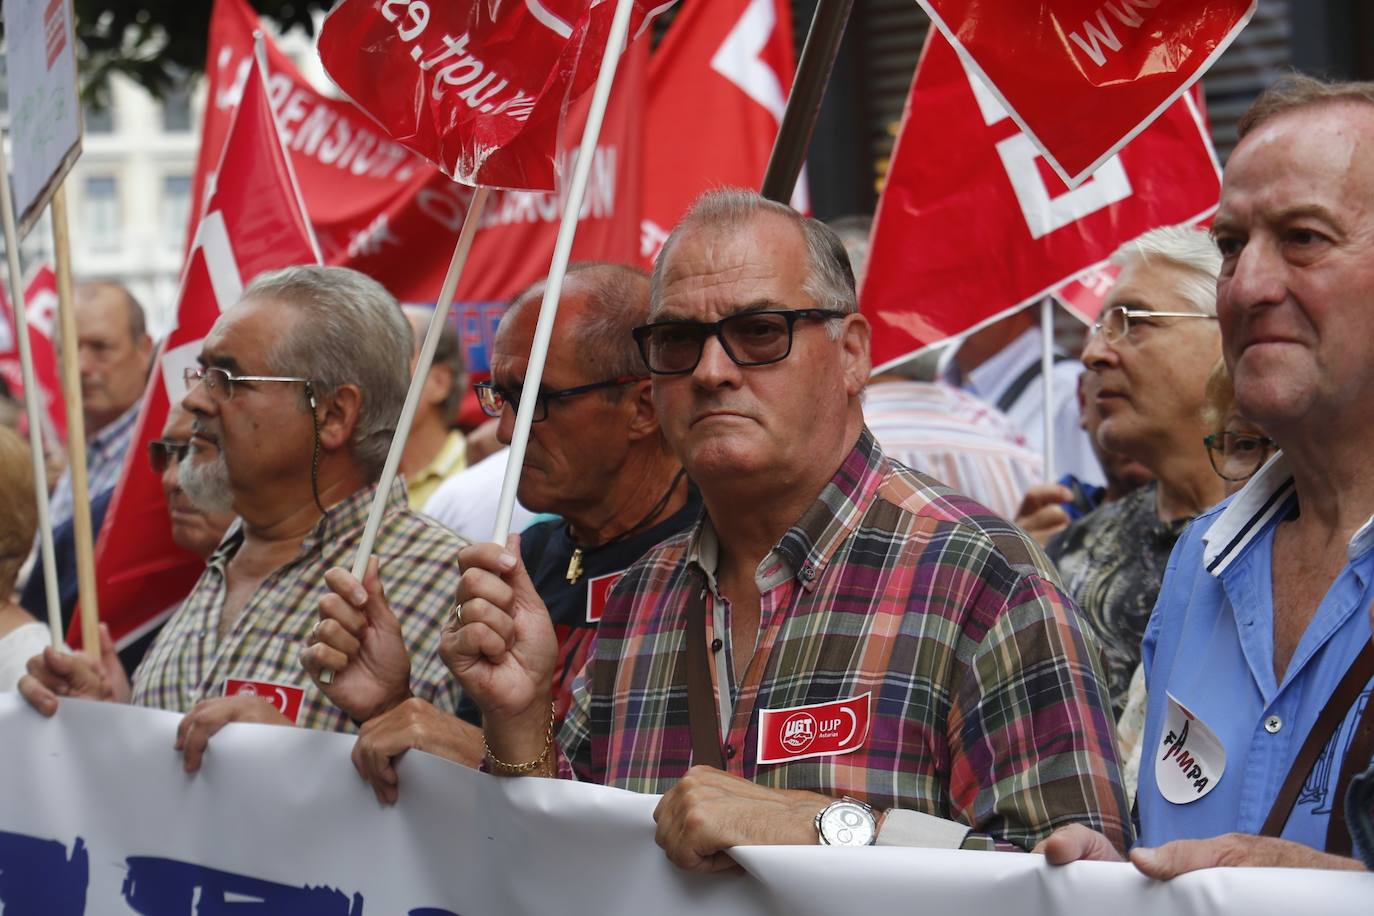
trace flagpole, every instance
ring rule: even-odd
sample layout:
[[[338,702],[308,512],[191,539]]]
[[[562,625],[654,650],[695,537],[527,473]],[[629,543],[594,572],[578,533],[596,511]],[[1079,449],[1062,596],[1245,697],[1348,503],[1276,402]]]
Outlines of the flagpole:
[[[93,660],[100,659],[98,609],[93,552],[93,528],[91,520],[86,457],[86,443],[78,353],[79,348],[72,275],[68,220],[64,185],[58,185],[51,201],[51,210],[61,347],[61,373],[67,413],[69,472],[72,490],[74,540],[83,651]]]
[[[46,420],[46,411],[41,403],[34,370],[19,255],[19,244],[9,180],[9,170],[2,137],[0,137],[0,202],[12,304],[13,302],[29,430],[29,440],[40,531],[41,563],[50,632],[53,646],[59,647],[63,645],[58,582],[57,578],[41,430]]]
[[[457,285],[461,276],[490,191],[487,187],[478,186],[470,201],[457,242],[419,353],[411,381],[377,488],[361,541],[358,546],[351,571],[355,578],[362,579],[387,505],[389,493],[396,476],[440,337],[456,294]]]
[[[786,204],[791,200],[811,139],[824,95],[854,0],[819,0],[796,70],[793,83],[761,187],[761,196]]]
[[[1041,374],[1043,389],[1044,479],[1051,484],[1057,479],[1055,473],[1054,413],[1053,397],[1054,387],[1053,377],[1054,355],[1054,305],[1052,297],[1047,296],[1041,300],[1041,333],[1042,337]]]
[[[516,416],[509,456],[503,481],[493,539],[503,545],[509,533],[519,479],[542,375],[567,268],[600,132],[622,51],[626,44],[633,0],[618,0],[607,40],[571,180],[549,270]]]

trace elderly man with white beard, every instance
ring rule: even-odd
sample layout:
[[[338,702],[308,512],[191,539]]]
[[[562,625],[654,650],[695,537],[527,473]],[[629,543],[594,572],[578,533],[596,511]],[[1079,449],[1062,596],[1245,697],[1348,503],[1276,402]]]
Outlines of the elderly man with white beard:
[[[411,693],[451,713],[458,690],[437,655],[441,629],[455,592],[455,555],[465,541],[407,508],[404,484],[395,482],[364,581],[371,588],[383,587],[396,614],[362,634],[356,664],[321,692],[302,670],[297,653],[318,622],[317,606],[328,568],[349,564],[358,545],[407,386],[412,333],[395,300],[373,280],[345,268],[297,267],[258,276],[237,304],[223,314],[203,343],[199,368],[188,370],[184,407],[195,415],[189,452],[179,466],[181,487],[205,511],[233,510],[243,521],[208,558],[207,569],[129,680],[111,651],[99,663],[49,650],[31,659],[19,690],[40,713],[53,715],[60,695],[99,699],[185,712],[175,740],[188,772],[199,769],[209,738],[229,721],[251,721],[344,731],[385,711],[383,698],[368,689],[377,671],[410,684]],[[392,631],[399,627],[405,647],[398,651]]]

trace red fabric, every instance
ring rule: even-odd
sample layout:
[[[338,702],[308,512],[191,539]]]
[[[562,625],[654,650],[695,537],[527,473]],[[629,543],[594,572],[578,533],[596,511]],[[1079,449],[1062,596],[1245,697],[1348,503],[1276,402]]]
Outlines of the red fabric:
[[[979,0],[919,0],[948,40],[953,41],[984,75],[1066,182],[1085,177],[1177,99],[1234,39],[1254,13],[1258,0],[1190,0],[1184,3],[1155,0],[1019,0],[995,4]]]
[[[242,287],[261,271],[317,261],[307,220],[289,180],[286,156],[277,135],[269,102],[256,67],[249,69],[242,91],[243,98],[227,135],[213,188],[183,274],[177,310],[177,325],[164,344],[146,390],[129,453],[96,546],[96,566],[101,616],[118,644],[187,594],[204,567],[202,559],[175,546],[160,482],[147,461],[147,443],[161,435],[172,398],[180,399],[184,390],[181,368],[194,364],[201,342],[222,310],[234,304]],[[74,615],[67,642],[79,647],[79,617]]]
[[[46,416],[45,441],[52,445],[62,445],[66,438],[66,422],[65,405],[53,342],[53,327],[57,306],[56,280],[52,268],[45,265],[33,273],[24,291],[31,354],[34,366],[35,380],[40,392],[40,402],[44,407]],[[15,398],[22,403],[24,396],[23,376],[18,344],[16,320],[5,289],[0,286],[0,373],[9,385]]]
[[[649,78],[649,104],[644,117],[648,150],[645,168],[645,196],[641,251],[646,266],[651,263],[667,234],[699,194],[717,186],[760,187],[794,75],[790,5],[786,0],[713,0],[685,4],[653,57]],[[803,213],[808,209],[804,177],[792,202]]]
[[[1122,243],[1158,226],[1197,222],[1216,210],[1221,174],[1204,123],[1190,94],[1179,100],[1091,178],[1071,191],[1051,170],[993,96],[967,74],[949,43],[933,31],[917,70],[876,219],[860,306],[874,326],[873,353],[877,367],[895,362],[931,343],[959,334],[1047,295],[1061,284],[1098,266]]]

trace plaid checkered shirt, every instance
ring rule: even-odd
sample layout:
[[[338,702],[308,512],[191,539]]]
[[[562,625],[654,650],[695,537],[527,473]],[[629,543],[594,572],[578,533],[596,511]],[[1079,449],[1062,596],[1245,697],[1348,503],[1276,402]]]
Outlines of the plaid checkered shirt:
[[[141,405],[140,400],[89,440],[86,451],[88,497],[92,501],[118,484],[126,454],[129,449]],[[73,515],[73,496],[70,467],[62,472],[49,499],[49,513],[54,529],[70,521]]]
[[[769,787],[855,797],[881,809],[900,807],[971,826],[963,848],[1031,847],[1058,826],[1077,821],[1103,832],[1119,848],[1126,848],[1132,831],[1116,755],[1110,702],[1102,682],[1097,651],[1042,551],[1016,527],[926,476],[889,461],[866,429],[829,484],[757,569],[761,620],[755,652],[741,678],[731,666],[728,602],[714,589],[715,539],[708,519],[653,549],[625,574],[607,604],[591,659],[573,688],[573,706],[558,736],[559,775],[655,794],[669,789],[692,765],[685,645],[688,596],[710,587],[706,637],[727,683],[728,700],[720,693],[721,677],[712,672],[722,716],[723,757],[729,772]],[[871,722],[863,746],[851,753],[759,764],[759,713],[853,698],[870,694]]]
[[[258,587],[224,639],[219,638],[219,624],[226,594],[225,568],[242,542],[242,532],[233,532],[210,558],[204,574],[156,639],[133,676],[133,704],[185,713],[198,701],[223,695],[229,678],[302,688],[304,695],[296,725],[320,730],[357,731],[351,720],[314,686],[299,662],[299,655],[318,619],[318,600],[327,592],[323,574],[333,566],[350,567],[376,488],[367,486],[334,506],[305,539],[296,558],[275,571]],[[455,711],[460,690],[438,655],[441,631],[454,601],[458,577],[457,551],[468,542],[408,508],[404,485],[398,478],[389,493],[386,512],[374,546],[388,603],[399,618],[412,659],[411,686],[414,695],[450,712]]]

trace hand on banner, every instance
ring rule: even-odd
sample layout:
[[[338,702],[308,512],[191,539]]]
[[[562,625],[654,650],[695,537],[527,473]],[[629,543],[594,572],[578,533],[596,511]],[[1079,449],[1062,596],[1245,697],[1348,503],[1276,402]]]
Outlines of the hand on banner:
[[[380,804],[393,805],[398,799],[398,778],[395,768],[397,761],[410,749],[420,750],[474,768],[480,765],[483,755],[483,737],[480,729],[449,714],[418,698],[412,698],[364,724],[352,754],[353,763],[358,772],[372,787]]]
[[[1081,860],[1120,862],[1124,861],[1122,855],[1105,835],[1082,824],[1074,823],[1057,829],[1033,848],[1032,852],[1044,855],[1049,864],[1062,865]]]
[[[410,661],[399,621],[387,603],[376,557],[371,557],[362,584],[346,570],[335,567],[326,572],[325,581],[332,592],[319,600],[320,619],[301,654],[301,663],[320,691],[357,722],[364,722],[397,706],[410,695]],[[327,684],[320,679],[320,672],[326,669],[333,672],[333,681]]]
[[[1074,500],[1074,496],[1071,490],[1059,484],[1040,484],[1028,489],[1016,514],[1015,523],[1029,534],[1041,547],[1045,547],[1053,537],[1069,525],[1071,519],[1061,504]]]
[[[1363,871],[1364,867],[1360,861],[1323,852],[1297,842],[1270,837],[1234,833],[1207,839],[1174,841],[1155,848],[1137,848],[1130,853],[1130,860],[1142,873],[1158,880],[1167,880],[1196,870],[1219,867],[1296,868]]]
[[[537,593],[520,558],[518,535],[511,535],[505,548],[493,543],[475,544],[458,552],[462,569],[454,618],[444,632],[439,653],[464,690],[483,712],[486,740],[497,758],[519,764],[536,758],[545,750],[550,708],[551,680],[559,645],[547,609]]]
[[[26,701],[44,716],[52,716],[58,709],[58,696],[116,702],[128,702],[131,694],[130,683],[117,654],[107,626],[100,624],[101,659],[98,665],[85,656],[50,647],[27,661],[27,673],[19,682],[18,689]]]
[[[695,766],[663,797],[655,810],[656,841],[675,865],[693,871],[720,871],[736,866],[726,851],[731,847],[749,845],[814,845],[818,841],[814,817],[835,799],[815,793],[767,788],[711,767]]]
[[[187,773],[198,772],[210,738],[230,722],[251,722],[264,724],[291,725],[291,721],[263,697],[254,695],[238,695],[202,700],[184,715],[178,726],[174,748],[184,754],[184,768]]]

